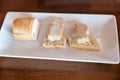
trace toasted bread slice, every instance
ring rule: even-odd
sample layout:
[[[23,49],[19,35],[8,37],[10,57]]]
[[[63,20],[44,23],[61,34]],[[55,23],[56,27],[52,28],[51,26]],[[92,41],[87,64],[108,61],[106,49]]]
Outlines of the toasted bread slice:
[[[52,41],[61,40],[62,34],[63,36],[64,24],[64,20],[62,18],[58,17],[56,17],[53,22],[49,29],[48,34],[49,35],[47,35],[49,40]]]
[[[48,48],[65,48],[66,46],[66,37],[64,36],[62,36],[61,40],[57,41],[59,40],[53,41],[51,41],[46,38],[44,39],[43,43],[43,47]]]
[[[89,41],[88,37],[89,35],[89,29],[87,25],[82,23],[77,23],[75,26],[76,35],[77,39],[77,43],[85,43]]]
[[[76,35],[78,38],[84,38],[88,37],[89,33],[89,29],[87,25],[83,23],[78,23],[75,25]]]
[[[39,30],[39,23],[37,19],[33,18],[18,18],[14,20],[13,25],[13,35],[16,40],[36,40],[37,38],[37,37]]]
[[[69,38],[68,40],[69,46],[73,48],[77,48],[83,50],[93,50],[100,51],[102,48],[100,44],[100,40],[95,38],[96,37],[90,36],[89,37],[89,42],[78,44],[77,42],[77,38]]]

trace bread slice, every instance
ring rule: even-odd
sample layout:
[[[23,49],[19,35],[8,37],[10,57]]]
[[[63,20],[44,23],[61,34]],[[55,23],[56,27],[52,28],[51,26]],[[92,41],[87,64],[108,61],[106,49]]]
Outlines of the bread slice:
[[[77,39],[77,43],[85,43],[89,41],[88,37],[89,35],[89,29],[87,25],[82,23],[77,23],[75,26],[76,35]]]
[[[49,38],[45,38],[43,42],[43,47],[46,48],[65,48],[66,46],[66,37],[64,36],[62,36],[61,40],[51,41],[47,39]]]
[[[36,40],[37,38],[37,37],[39,30],[39,23],[37,19],[33,18],[18,18],[14,20],[13,25],[13,35],[16,40]]]
[[[64,20],[62,18],[58,17],[56,17],[53,22],[49,29],[47,37],[48,37],[48,40],[52,41],[61,40],[62,34],[63,36],[64,24]]]
[[[75,25],[76,35],[76,36],[80,38],[84,38],[88,37],[89,33],[89,29],[87,25],[83,23],[78,23]]]
[[[69,38],[68,40],[69,46],[73,48],[77,48],[83,50],[93,50],[100,51],[102,48],[100,44],[100,40],[95,38],[96,37],[90,36],[89,37],[89,42],[78,44],[77,42],[77,38]]]

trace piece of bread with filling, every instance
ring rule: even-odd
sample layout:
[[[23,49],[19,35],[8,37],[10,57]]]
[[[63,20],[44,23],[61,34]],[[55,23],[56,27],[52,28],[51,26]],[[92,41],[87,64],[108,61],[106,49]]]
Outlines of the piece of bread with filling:
[[[48,40],[47,36],[46,38],[44,38],[43,45],[44,48],[66,48],[66,42],[67,38],[65,36],[61,36],[63,37],[59,40],[52,41]]]
[[[44,38],[43,43],[43,47],[46,48],[65,48],[66,46],[66,38],[63,34],[64,28],[64,22],[63,18],[57,17],[55,17],[53,21],[51,26],[49,28],[48,32],[47,37]]]
[[[74,38],[69,38],[68,40],[69,46],[73,48],[77,48],[83,50],[91,50],[98,51],[102,50],[101,43],[100,44],[100,39],[98,39],[90,35],[89,34],[89,29],[87,25],[83,23],[78,23],[75,25],[76,37]]]
[[[47,36],[50,41],[60,40],[62,38],[64,27],[64,22],[63,18],[57,17],[55,17],[53,22],[52,23],[52,24],[49,29],[48,34]]]
[[[95,37],[91,36],[89,36],[89,41],[85,43],[80,43],[80,45],[77,41],[77,38],[69,38],[68,41],[69,45],[71,48],[75,48],[83,50],[89,50],[98,51],[102,50],[102,48],[100,43],[100,39],[96,39]]]

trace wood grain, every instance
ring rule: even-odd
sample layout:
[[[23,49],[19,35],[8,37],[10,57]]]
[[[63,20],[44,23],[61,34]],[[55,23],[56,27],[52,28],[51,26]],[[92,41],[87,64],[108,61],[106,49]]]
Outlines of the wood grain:
[[[89,80],[120,80],[120,64],[116,65],[104,64],[90,63],[74,62],[60,61],[44,60],[26,59],[8,58],[4,57],[0,57],[0,80],[49,80]],[[43,12],[62,13],[77,13],[96,14],[111,14],[115,15],[117,20],[118,31],[118,33],[120,29],[119,27],[120,25],[120,0],[0,0],[0,26],[1,26],[4,20],[6,13],[10,11],[14,11],[31,12]],[[120,33],[119,33],[119,37],[120,37]]]

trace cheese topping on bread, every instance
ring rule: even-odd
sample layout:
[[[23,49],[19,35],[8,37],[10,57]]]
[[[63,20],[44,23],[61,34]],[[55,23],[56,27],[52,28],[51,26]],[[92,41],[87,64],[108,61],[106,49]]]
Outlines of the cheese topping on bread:
[[[43,45],[44,48],[65,48],[66,46],[66,37],[64,36],[62,36],[61,40],[57,41],[58,40],[54,41],[51,41],[46,38],[44,38]]]
[[[83,43],[84,44],[89,41],[89,38],[78,38],[77,41],[78,45],[79,44]]]

